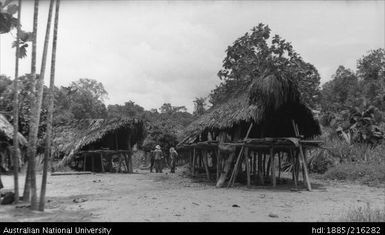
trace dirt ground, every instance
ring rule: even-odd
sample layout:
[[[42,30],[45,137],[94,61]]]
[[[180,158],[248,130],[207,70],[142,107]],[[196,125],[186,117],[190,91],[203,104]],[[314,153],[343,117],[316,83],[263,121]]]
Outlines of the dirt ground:
[[[297,191],[291,190],[292,185],[280,185],[276,188],[256,186],[251,188],[241,185],[229,189],[225,188],[215,188],[214,183],[209,183],[202,180],[189,178],[180,167],[176,174],[169,174],[167,168],[164,173],[156,174],[141,170],[137,170],[135,174],[101,174],[58,176],[49,176],[47,188],[47,208],[45,212],[31,212],[25,204],[0,206],[0,222],[18,221],[23,222],[30,221],[34,222],[49,221],[101,221],[106,222],[147,221],[151,222],[164,221],[206,222],[217,221],[250,221],[254,222],[295,221],[329,221],[338,220],[343,213],[352,208],[369,203],[371,207],[383,207],[385,203],[385,189],[338,182],[329,182],[312,179],[313,191],[309,192],[304,189]],[[6,190],[13,188],[13,179],[11,175],[7,176],[2,175],[2,179]],[[22,175],[20,188],[22,193],[24,176]],[[42,177],[38,174],[38,185]]]

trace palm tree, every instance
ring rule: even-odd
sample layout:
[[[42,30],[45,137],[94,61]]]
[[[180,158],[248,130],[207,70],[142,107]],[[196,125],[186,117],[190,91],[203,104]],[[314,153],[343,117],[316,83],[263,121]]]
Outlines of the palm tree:
[[[35,159],[37,146],[38,132],[42,103],[44,78],[45,72],[49,41],[52,16],[54,0],[50,0],[49,11],[48,15],[46,31],[43,51],[42,62],[39,76],[37,82],[37,92],[36,101],[32,109],[31,118],[30,135],[28,153],[29,157],[31,184],[31,210],[38,210],[37,198],[36,179]]]
[[[18,87],[19,53],[19,45],[20,33],[21,11],[21,7],[22,5],[21,0],[18,0],[18,19],[17,30],[16,43],[15,66],[15,71],[14,88],[15,92],[14,97],[14,119],[13,148],[13,156],[14,178],[14,191],[15,197],[14,202],[18,204],[19,198],[19,187],[18,180],[19,160],[19,156],[18,129],[18,114],[19,116],[18,109],[19,109],[18,104]]]
[[[50,82],[49,97],[48,118],[46,134],[46,144],[44,156],[44,161],[43,174],[41,191],[39,209],[40,211],[44,211],[47,179],[48,166],[48,162],[51,155],[51,147],[52,125],[53,120],[54,98],[55,74],[56,58],[57,38],[58,28],[59,14],[60,0],[56,0],[55,19],[54,24],[53,41],[52,48],[51,67]]]
[[[32,44],[31,65],[31,76],[33,81],[32,82],[32,94],[35,94],[36,80],[36,52],[37,36],[38,18],[39,4],[39,0],[35,0],[34,3],[34,10],[33,23]],[[30,158],[28,158],[32,156],[29,155],[27,159],[28,159],[27,166],[27,172],[24,186],[23,201],[30,201],[30,197],[31,173],[31,169]],[[31,103],[31,108],[35,102],[35,98],[36,97],[32,96]]]

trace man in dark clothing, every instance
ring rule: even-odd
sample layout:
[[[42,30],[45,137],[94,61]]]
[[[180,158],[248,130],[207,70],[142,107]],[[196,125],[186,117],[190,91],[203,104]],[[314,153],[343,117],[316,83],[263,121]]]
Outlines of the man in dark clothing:
[[[151,152],[150,161],[150,173],[152,173],[154,166],[155,160],[154,156],[155,158],[154,153],[154,151]]]
[[[162,164],[163,154],[161,149],[159,145],[158,144],[153,152],[154,162],[156,173],[162,173]]]
[[[175,148],[171,147],[170,150],[170,166],[171,170],[170,173],[175,173],[176,163],[178,155],[177,150],[176,152]]]

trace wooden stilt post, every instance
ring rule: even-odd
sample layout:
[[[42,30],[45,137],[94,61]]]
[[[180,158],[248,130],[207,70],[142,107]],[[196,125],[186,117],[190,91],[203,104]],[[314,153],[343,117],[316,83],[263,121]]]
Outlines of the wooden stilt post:
[[[229,187],[234,184],[235,181],[237,176],[238,172],[239,165],[241,161],[241,157],[243,156],[244,145],[242,145],[240,152],[239,152],[237,160],[233,170],[233,172],[229,181],[228,186]],[[251,123],[244,139],[244,142],[247,139],[253,126],[253,123]]]
[[[263,157],[261,152],[258,152],[258,174],[261,185],[264,185],[264,181],[263,166],[263,160],[262,156]]]
[[[196,149],[194,146],[193,151],[193,158],[192,171],[192,175],[195,176],[195,172],[196,158]]]
[[[189,161],[190,167],[190,171],[192,175],[193,169],[193,155],[191,149],[189,149],[188,154],[189,152],[189,157],[190,163]]]
[[[129,154],[128,152],[128,156],[129,168],[129,173],[133,173],[133,167],[132,156],[132,152],[130,152]]]
[[[125,166],[126,164],[126,169],[127,173],[130,173],[129,161],[128,158],[127,153],[122,153],[118,155],[121,157],[119,158],[123,157],[124,158]]]
[[[93,172],[95,172],[95,167],[94,156],[91,155],[92,171]]]
[[[205,168],[207,179],[208,180],[210,180],[210,177],[208,165],[208,155],[207,157],[208,153],[207,150],[202,150],[202,154],[203,164]]]
[[[103,154],[101,151],[100,156],[101,167],[103,174],[105,172],[104,167],[103,158]]]
[[[266,155],[264,152],[263,154],[262,169],[263,176],[265,177],[266,175]]]
[[[220,173],[222,168],[221,167],[221,163],[220,150],[218,146],[217,155],[217,165],[216,163],[217,167],[216,165],[217,168],[216,177],[217,182],[220,176]]]
[[[313,190],[311,189],[311,185],[309,179],[307,165],[305,156],[301,143],[299,146],[300,154],[300,158],[302,162],[302,165],[304,173],[304,181],[306,181],[306,185],[308,190],[309,191]]]
[[[84,163],[83,171],[86,171],[86,163],[87,155],[84,153],[83,152],[84,160],[83,165]]]
[[[299,171],[300,165],[299,158],[299,154],[297,150],[295,150],[295,176],[297,184],[298,184],[299,180]]]
[[[271,168],[271,157],[272,159],[271,155],[269,155],[266,169],[267,173],[266,171],[266,176],[269,177],[270,176]]]
[[[117,172],[120,173],[121,171],[121,169],[122,157],[123,156],[119,155],[119,161],[118,168]]]
[[[278,181],[280,181],[281,175],[281,162],[282,152],[279,152],[278,155]]]
[[[296,165],[297,167],[296,157],[292,148],[290,148],[289,151],[290,156],[292,164],[292,175],[294,183],[296,188],[298,187],[298,178],[296,176]]]
[[[275,170],[276,170],[275,164],[275,160],[274,155],[275,155],[274,151],[274,147],[272,145],[270,151],[271,167],[271,173],[272,183],[273,187],[276,187],[276,174]]]
[[[249,155],[248,157],[249,153],[248,148],[245,148],[245,154],[244,152],[245,156],[244,156],[246,167],[247,183],[247,187],[250,187],[251,185],[251,180],[250,173],[251,169],[250,169],[251,167],[250,166]]]

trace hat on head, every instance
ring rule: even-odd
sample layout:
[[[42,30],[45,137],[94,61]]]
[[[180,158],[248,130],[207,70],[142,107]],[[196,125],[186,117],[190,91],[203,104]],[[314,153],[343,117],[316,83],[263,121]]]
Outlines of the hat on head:
[[[157,144],[155,148],[157,149],[161,149],[162,148],[158,145]]]

